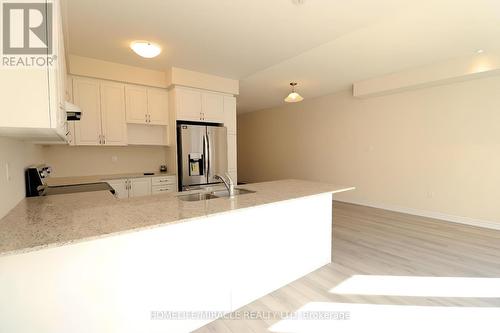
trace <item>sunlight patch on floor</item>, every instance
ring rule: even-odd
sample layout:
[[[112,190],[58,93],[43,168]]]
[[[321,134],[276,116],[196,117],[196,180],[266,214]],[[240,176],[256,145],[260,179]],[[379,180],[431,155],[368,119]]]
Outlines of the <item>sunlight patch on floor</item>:
[[[500,278],[446,277],[395,276],[363,275],[354,275],[330,290],[331,293],[340,294],[376,295],[399,296],[445,297],[464,297],[487,298],[496,298],[500,297]]]
[[[310,302],[295,312],[292,319],[284,319],[271,326],[268,331],[283,333],[329,333],[333,332],[352,333],[365,332],[404,333],[441,332],[468,333],[472,332],[497,333],[500,326],[500,308],[486,307],[454,307],[432,306],[387,305],[319,302]],[[294,319],[302,315],[309,318],[326,317],[333,317],[335,313],[348,313],[348,319],[310,320]]]

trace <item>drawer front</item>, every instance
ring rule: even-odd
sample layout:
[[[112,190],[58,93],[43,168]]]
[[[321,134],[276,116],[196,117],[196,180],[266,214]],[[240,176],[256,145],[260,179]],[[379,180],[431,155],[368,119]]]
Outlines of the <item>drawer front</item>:
[[[175,185],[162,185],[160,186],[153,186],[152,189],[152,193],[153,195],[157,194],[168,193],[176,192],[176,190],[177,190]]]
[[[162,177],[158,177],[152,178],[152,184],[153,186],[157,185],[174,184],[176,183],[176,177],[174,176],[166,176]]]

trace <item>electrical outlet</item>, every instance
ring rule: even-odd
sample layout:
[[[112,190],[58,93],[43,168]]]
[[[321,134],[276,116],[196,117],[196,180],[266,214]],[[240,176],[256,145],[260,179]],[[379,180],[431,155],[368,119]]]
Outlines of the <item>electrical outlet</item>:
[[[111,158],[112,162],[116,162],[115,163],[118,161],[118,157],[116,156],[112,156]]]

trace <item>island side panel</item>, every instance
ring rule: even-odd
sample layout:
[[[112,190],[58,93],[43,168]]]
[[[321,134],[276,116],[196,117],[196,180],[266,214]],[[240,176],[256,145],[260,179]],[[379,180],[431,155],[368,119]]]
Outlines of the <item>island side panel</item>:
[[[70,332],[189,332],[208,323],[212,318],[201,320],[151,320],[152,311],[171,313],[177,311],[211,311],[230,312],[330,262],[331,256],[332,194],[322,194],[210,216],[194,220],[22,254],[0,257],[0,321],[2,331],[11,332],[63,333]]]

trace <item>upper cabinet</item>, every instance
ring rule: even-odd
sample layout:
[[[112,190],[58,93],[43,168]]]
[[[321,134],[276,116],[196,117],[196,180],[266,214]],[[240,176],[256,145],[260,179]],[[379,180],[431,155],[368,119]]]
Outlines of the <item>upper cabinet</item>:
[[[93,79],[79,78],[74,77],[73,80],[73,100],[75,104],[79,106],[82,111],[81,121],[75,122],[75,145],[99,145],[101,142],[101,136],[102,132],[101,123],[99,82]]]
[[[159,125],[168,125],[168,92],[164,89],[154,88],[150,88],[142,86],[130,85],[126,85],[125,91],[126,101],[126,118],[128,123],[138,124]]]
[[[126,118],[128,123],[132,123],[143,124],[147,123],[148,119],[147,100],[147,88],[142,86],[126,85],[125,89],[126,103]]]
[[[64,142],[66,137],[66,114],[64,109],[66,68],[65,62],[60,5],[60,1],[53,1],[52,26],[53,31],[51,35],[52,53],[47,56],[47,54],[20,54],[5,58],[13,59],[11,64],[4,62],[0,67],[0,88],[1,92],[0,105],[0,135],[11,135],[21,138],[42,142]],[[28,38],[24,38],[23,47],[30,47]],[[11,22],[11,30],[18,26],[17,22]],[[27,9],[18,9],[27,15]],[[28,65],[28,60],[38,65]],[[21,63],[16,61],[21,59]]]
[[[168,93],[166,89],[152,88],[147,88],[148,105],[149,123],[152,125],[168,125]]]
[[[110,145],[114,146],[129,145],[157,145],[166,146],[170,145],[169,138],[168,114],[169,98],[167,89],[153,88],[136,85],[132,85],[111,81],[75,76],[72,77],[73,85],[73,102],[82,109],[82,119],[72,124],[74,128],[72,137],[74,145]]]
[[[124,85],[119,83],[109,82],[104,81],[100,83],[100,100],[102,120],[102,127],[103,145],[127,145],[127,130],[125,112],[124,114],[125,106]]]
[[[202,121],[202,104],[201,93],[199,90],[183,88],[177,88],[177,86],[174,90],[175,94],[175,102],[176,108],[177,120],[196,121]]]
[[[203,120],[208,122],[219,123],[224,123],[224,113],[223,104],[224,96],[220,94],[208,92],[201,92],[202,102],[202,112]]]
[[[224,123],[224,98],[226,95],[214,92],[211,92],[193,88],[175,87],[174,91],[177,120],[217,123]]]
[[[74,103],[80,107],[82,111],[82,116],[80,121],[75,122],[75,145],[113,145],[118,146],[127,144],[127,131],[125,113],[125,85],[118,83],[87,78],[73,77],[73,97]]]

